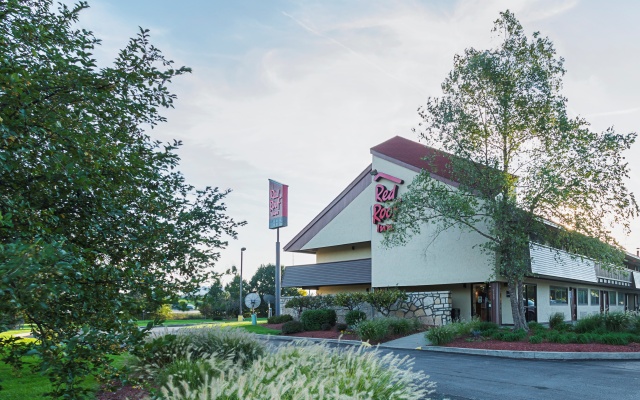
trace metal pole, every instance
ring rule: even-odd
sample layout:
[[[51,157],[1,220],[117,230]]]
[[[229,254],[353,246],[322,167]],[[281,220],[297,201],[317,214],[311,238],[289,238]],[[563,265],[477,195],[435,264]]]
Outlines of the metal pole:
[[[243,265],[243,253],[246,249],[247,248],[243,247],[241,249],[241,259],[240,272],[239,293],[239,316],[243,316],[242,307],[242,285]]]
[[[280,305],[281,293],[281,282],[280,253],[279,230],[277,227],[276,255],[275,278],[275,294],[276,298],[275,303],[275,315],[277,316],[281,315]]]

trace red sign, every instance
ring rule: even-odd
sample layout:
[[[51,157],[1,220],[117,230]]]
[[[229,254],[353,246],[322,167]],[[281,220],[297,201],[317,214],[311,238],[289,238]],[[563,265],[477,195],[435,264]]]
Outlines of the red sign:
[[[284,185],[269,178],[269,229],[274,229],[287,226],[288,222],[288,185]]]
[[[382,204],[374,204],[373,211],[372,221],[376,228],[377,232],[382,232],[393,229],[393,225],[383,223],[393,217],[393,208],[386,205],[385,203],[395,200],[397,197],[399,188],[398,184],[403,184],[403,180],[384,173],[377,173],[374,178],[376,182],[382,179],[385,179],[397,184],[395,184],[391,190],[382,184],[377,184],[374,191],[375,197],[375,201]]]

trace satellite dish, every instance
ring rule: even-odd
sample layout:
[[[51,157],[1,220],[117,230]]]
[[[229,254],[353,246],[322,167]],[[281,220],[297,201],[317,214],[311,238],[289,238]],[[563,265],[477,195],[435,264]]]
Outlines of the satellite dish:
[[[261,304],[261,300],[259,295],[256,293],[249,293],[245,298],[245,304],[248,308],[253,309],[257,308]]]
[[[266,302],[264,303],[275,304],[275,296],[270,294],[265,294],[264,296],[263,294],[263,300]]]

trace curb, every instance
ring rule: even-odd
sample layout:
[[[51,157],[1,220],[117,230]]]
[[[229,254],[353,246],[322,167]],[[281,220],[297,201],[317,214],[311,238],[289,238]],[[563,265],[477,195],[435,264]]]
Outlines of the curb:
[[[517,359],[556,360],[640,360],[640,352],[553,352],[521,351],[492,350],[449,347],[426,346],[418,349],[423,351],[461,354]]]
[[[285,341],[289,342],[302,341],[308,341],[318,343],[329,343],[338,344],[357,345],[361,345],[363,341],[351,340],[326,339],[318,338],[298,337],[292,336],[269,335],[261,334],[255,334],[261,339],[267,341]]]

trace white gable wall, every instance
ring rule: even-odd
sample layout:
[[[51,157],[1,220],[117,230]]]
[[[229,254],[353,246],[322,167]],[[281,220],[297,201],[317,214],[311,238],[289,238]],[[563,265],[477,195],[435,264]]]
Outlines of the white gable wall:
[[[372,232],[370,224],[373,190],[371,184],[349,204],[302,248],[304,250],[317,249],[370,241]]]
[[[404,247],[384,248],[381,243],[384,234],[376,232],[371,220],[369,224],[372,228],[372,286],[376,287],[429,285],[468,282],[484,282],[490,280],[492,273],[490,258],[474,246],[483,243],[485,239],[481,235],[456,228],[452,228],[433,238],[433,227],[425,226],[420,235],[412,238]],[[377,157],[373,157],[373,169],[403,179],[405,184],[400,185],[399,194],[406,192],[408,186],[418,173]],[[385,180],[379,181],[391,190],[393,183]],[[370,190],[370,205],[375,202],[373,190]]]

